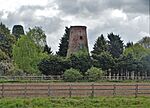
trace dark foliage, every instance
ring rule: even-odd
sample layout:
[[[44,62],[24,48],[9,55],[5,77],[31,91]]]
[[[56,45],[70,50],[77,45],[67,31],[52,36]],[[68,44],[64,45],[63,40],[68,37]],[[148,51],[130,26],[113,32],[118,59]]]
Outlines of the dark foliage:
[[[68,56],[67,55],[68,46],[69,42],[69,38],[70,28],[66,27],[65,30],[65,32],[63,36],[60,41],[59,47],[59,51],[55,53],[58,55],[64,57]]]
[[[119,58],[120,56],[123,52],[123,42],[120,38],[119,35],[114,35],[113,33],[109,33],[111,34],[108,34],[108,36],[109,42],[108,40],[109,46],[109,51],[111,55],[115,58]]]

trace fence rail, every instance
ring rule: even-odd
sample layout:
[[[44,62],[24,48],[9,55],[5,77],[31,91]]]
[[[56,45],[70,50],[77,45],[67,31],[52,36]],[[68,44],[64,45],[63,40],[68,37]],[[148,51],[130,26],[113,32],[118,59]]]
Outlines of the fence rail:
[[[0,80],[7,80],[12,81],[25,80],[34,81],[49,80],[62,80],[63,78],[63,76],[55,75],[57,76],[52,75],[54,76],[0,76]],[[101,80],[150,80],[150,76],[130,76],[132,77],[126,76],[102,76],[98,79]],[[84,77],[80,80],[85,80],[88,78]]]
[[[150,96],[150,84],[128,84],[113,84],[115,85],[107,84],[95,84],[97,83],[90,84],[84,83],[86,84],[82,84],[76,83],[78,84],[73,83],[71,84],[65,83],[61,84],[45,83],[4,83],[0,84],[0,97],[39,97],[37,96],[44,97],[49,97],[47,96],[54,97],[75,97],[82,97],[89,96],[93,97],[102,96],[136,96],[134,97],[141,96]]]

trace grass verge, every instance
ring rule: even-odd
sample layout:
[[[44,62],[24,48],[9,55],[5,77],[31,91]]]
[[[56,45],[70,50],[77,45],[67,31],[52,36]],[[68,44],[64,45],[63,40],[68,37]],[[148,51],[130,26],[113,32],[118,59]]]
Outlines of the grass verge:
[[[132,97],[97,97],[93,98],[87,97],[75,97],[73,98],[6,98],[0,99],[0,108],[149,108],[150,106],[150,97],[140,97],[136,98]]]

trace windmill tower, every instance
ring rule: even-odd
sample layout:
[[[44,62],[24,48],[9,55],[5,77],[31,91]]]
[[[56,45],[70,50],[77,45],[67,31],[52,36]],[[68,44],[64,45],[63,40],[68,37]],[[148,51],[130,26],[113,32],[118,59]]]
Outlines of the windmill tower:
[[[67,57],[68,57],[72,54],[78,52],[79,50],[83,50],[84,49],[88,51],[88,44],[87,37],[86,26],[71,26],[70,29],[69,40],[69,44],[67,53]]]

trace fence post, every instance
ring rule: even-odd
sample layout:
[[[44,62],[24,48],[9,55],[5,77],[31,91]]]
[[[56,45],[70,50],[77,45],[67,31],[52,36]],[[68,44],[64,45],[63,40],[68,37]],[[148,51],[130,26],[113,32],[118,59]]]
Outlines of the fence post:
[[[3,99],[4,97],[4,83],[2,83],[2,87],[1,91],[2,89],[2,94],[1,95]]]
[[[116,94],[116,85],[114,83],[113,88],[113,96],[117,95]]]
[[[69,87],[69,96],[71,99],[72,95],[72,84],[70,84]]]
[[[91,97],[94,97],[94,84],[91,85],[92,88]]]
[[[24,92],[24,96],[26,99],[27,95],[27,83],[25,85]]]
[[[50,82],[48,85],[48,96],[50,96]]]
[[[136,84],[135,87],[135,99],[137,97],[138,93],[138,84]]]

